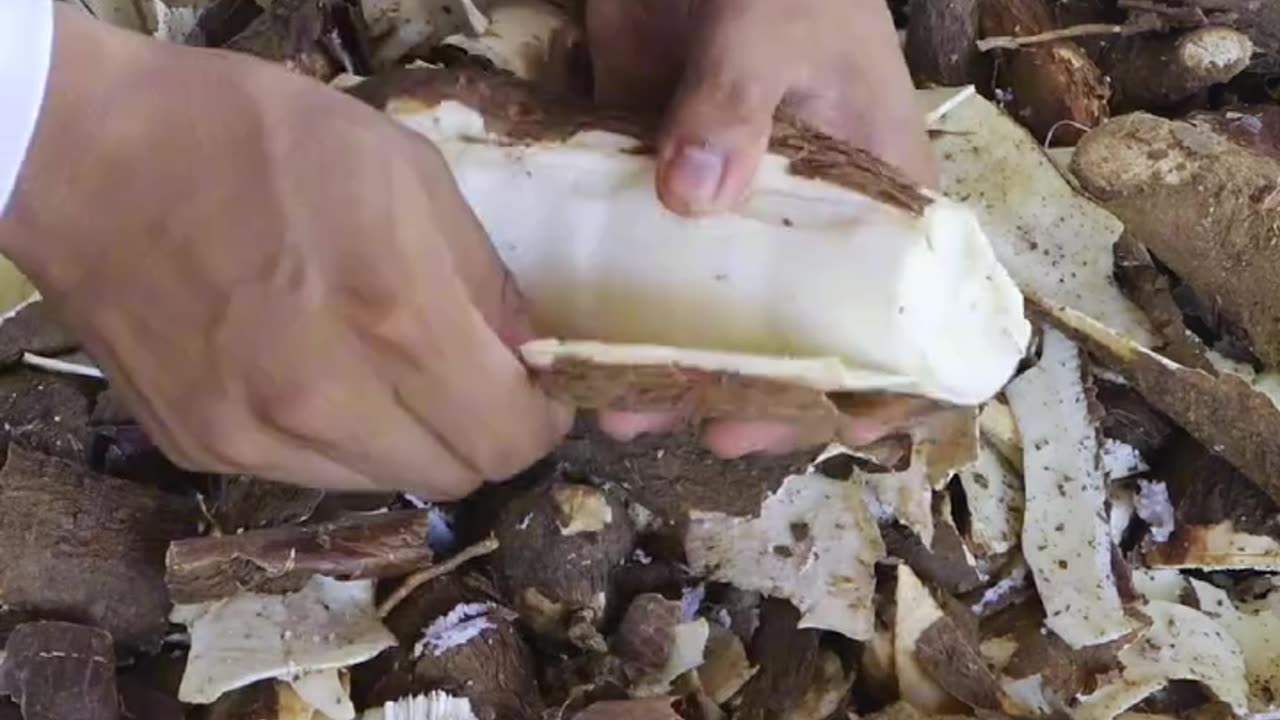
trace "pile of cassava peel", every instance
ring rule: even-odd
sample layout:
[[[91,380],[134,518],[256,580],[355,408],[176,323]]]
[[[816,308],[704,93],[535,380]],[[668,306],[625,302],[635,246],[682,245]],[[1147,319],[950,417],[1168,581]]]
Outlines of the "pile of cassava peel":
[[[584,409],[578,428],[552,455],[523,475],[447,506],[396,493],[327,493],[253,477],[196,475],[173,466],[114,396],[109,383],[37,296],[0,320],[0,720],[634,720],[775,720],[975,718],[1264,718],[1280,714],[1280,119],[1272,93],[1280,73],[1280,4],[1259,0],[915,0],[892,3],[943,176],[941,193],[917,187],[874,157],[780,118],[750,200],[737,212],[692,224],[663,211],[653,195],[645,124],[592,109],[582,74],[584,46],[576,3],[526,0],[75,0],[99,17],[172,42],[226,47],[268,58],[368,103],[436,144],[530,302],[541,337],[518,350],[546,389]],[[821,423],[889,397],[915,398],[936,410],[912,432],[857,449],[834,442],[787,456],[717,460],[688,431],[618,444],[595,432],[590,410],[692,404],[701,416],[753,415]]]

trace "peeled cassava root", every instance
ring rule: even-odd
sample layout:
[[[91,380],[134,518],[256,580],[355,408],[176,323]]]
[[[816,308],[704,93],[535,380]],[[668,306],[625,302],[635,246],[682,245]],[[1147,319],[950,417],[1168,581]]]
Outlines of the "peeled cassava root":
[[[789,124],[779,123],[748,200],[738,211],[694,220],[666,211],[655,194],[649,124],[639,118],[598,113],[545,95],[515,78],[474,70],[420,68],[372,79],[352,91],[431,140],[441,150],[467,199],[529,302],[533,325],[547,335],[520,348],[524,358],[552,391],[582,406],[639,409],[692,405],[701,415],[802,416],[834,413],[833,394],[888,393],[920,396],[945,404],[974,405],[989,399],[1011,377],[1030,339],[1021,294],[998,261],[973,212],[914,185],[865,153]]]

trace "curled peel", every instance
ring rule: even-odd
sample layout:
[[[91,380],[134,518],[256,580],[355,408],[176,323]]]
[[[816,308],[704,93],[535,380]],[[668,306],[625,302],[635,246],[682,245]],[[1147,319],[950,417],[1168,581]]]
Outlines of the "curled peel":
[[[701,415],[830,415],[843,395],[888,394],[924,397],[944,405],[977,405],[993,396],[1012,375],[1030,339],[1021,294],[998,260],[974,213],[964,206],[917,187],[868,155],[808,130],[779,122],[751,192],[737,211],[690,219],[667,211],[653,190],[654,164],[648,125],[637,118],[608,115],[537,94],[531,85],[494,73],[423,68],[373,80],[354,91],[439,147],[462,191],[529,303],[533,325],[547,335],[522,347],[524,359],[553,391],[583,406],[640,409],[692,404]]]

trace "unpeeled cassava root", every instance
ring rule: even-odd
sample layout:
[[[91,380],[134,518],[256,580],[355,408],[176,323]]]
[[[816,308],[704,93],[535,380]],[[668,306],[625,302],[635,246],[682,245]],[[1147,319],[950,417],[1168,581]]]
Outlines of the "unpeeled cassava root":
[[[1021,294],[998,261],[974,214],[968,208],[911,184],[867,154],[781,121],[745,205],[733,212],[691,220],[664,209],[654,191],[649,124],[640,118],[604,114],[541,95],[515,78],[481,71],[420,68],[370,80],[352,91],[432,141],[443,154],[463,193],[529,302],[533,325],[546,336],[523,345],[521,353],[550,389],[581,406],[645,409],[691,404],[700,415],[799,416],[834,413],[840,395],[885,393],[919,396],[944,404],[974,405],[988,400],[1010,379],[1030,340]]]

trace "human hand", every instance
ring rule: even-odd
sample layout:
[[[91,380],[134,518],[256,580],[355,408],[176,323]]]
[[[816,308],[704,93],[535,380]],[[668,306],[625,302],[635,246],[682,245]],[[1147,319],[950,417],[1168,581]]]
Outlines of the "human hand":
[[[767,145],[775,112],[780,108],[822,131],[872,152],[926,186],[937,187],[938,172],[913,95],[914,91],[885,0],[587,0],[587,27],[597,103],[641,110],[666,109],[658,150],[657,194],[669,208],[682,214],[697,215],[730,209],[743,198]],[[830,427],[724,420],[708,424],[703,441],[718,454],[735,456],[757,451],[782,452],[831,435]],[[862,445],[913,423],[930,403],[902,400],[876,403],[874,409],[839,418],[838,435],[847,443]],[[601,413],[600,422],[605,431],[621,439],[671,429],[688,418],[679,413]]]
[[[8,215],[0,223],[0,246],[55,305],[161,448],[183,466],[204,471],[247,473],[324,488],[413,490],[433,499],[458,499],[486,480],[507,480],[553,448],[570,426],[571,412],[539,393],[510,347],[531,337],[514,286],[434,148],[368,106],[249,56],[161,44],[120,31],[59,7],[47,100]]]

